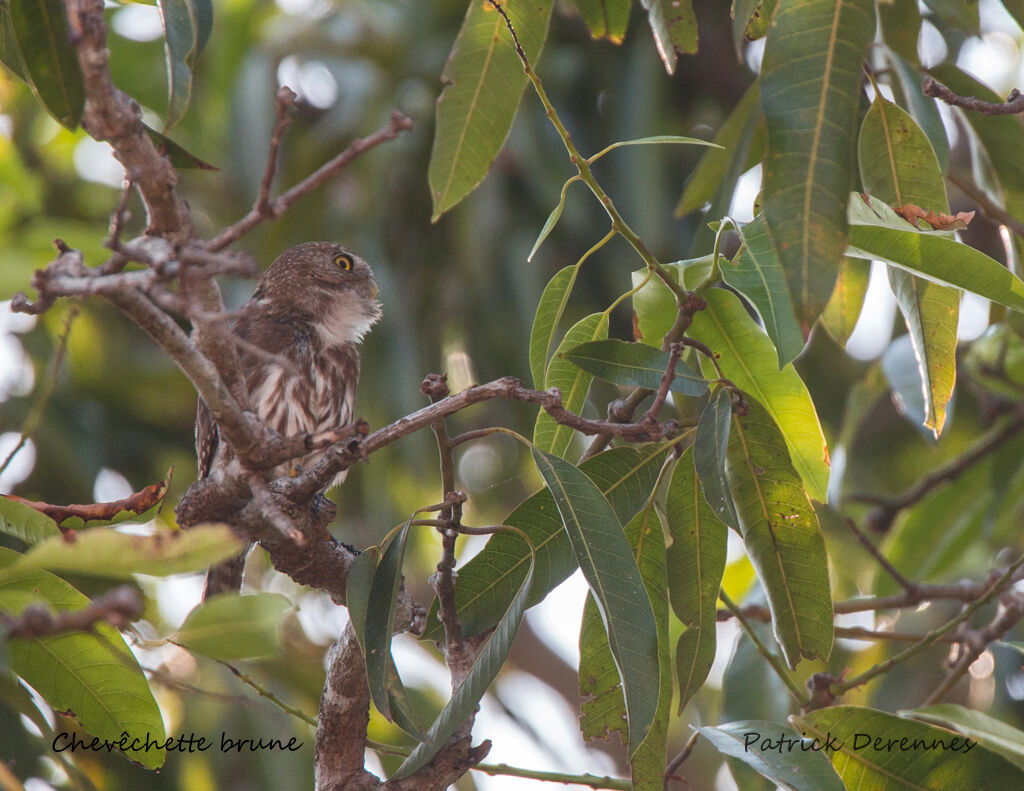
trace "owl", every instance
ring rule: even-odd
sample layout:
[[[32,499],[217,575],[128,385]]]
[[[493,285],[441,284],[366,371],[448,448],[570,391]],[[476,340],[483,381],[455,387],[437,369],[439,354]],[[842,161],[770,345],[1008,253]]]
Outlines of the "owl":
[[[284,251],[263,274],[250,301],[232,330],[238,338],[241,369],[254,411],[283,437],[301,432],[318,433],[350,422],[353,418],[360,363],[358,344],[381,315],[377,286],[370,266],[355,253],[335,243],[310,241]],[[231,448],[220,440],[218,430],[201,398],[198,405],[195,432],[199,479],[230,469],[237,461]],[[203,600],[217,593],[239,589],[245,555],[208,570]],[[272,469],[271,477],[281,477],[314,465],[326,451],[318,450]],[[327,488],[341,484],[346,474],[341,471]],[[282,366],[275,358],[291,363]],[[269,354],[254,353],[254,347]]]

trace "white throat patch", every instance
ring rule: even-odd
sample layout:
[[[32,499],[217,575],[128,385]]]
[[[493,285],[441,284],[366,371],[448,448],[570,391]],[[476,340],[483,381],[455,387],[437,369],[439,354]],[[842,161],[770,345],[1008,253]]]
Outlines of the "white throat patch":
[[[365,304],[353,293],[347,291],[331,302],[329,311],[314,322],[314,326],[327,347],[351,343],[359,343],[379,317],[379,314],[365,312]]]

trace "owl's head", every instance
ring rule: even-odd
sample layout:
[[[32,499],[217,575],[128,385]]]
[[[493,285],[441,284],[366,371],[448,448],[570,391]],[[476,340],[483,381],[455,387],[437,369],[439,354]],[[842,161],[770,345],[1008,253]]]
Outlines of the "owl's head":
[[[358,342],[366,332],[381,316],[381,306],[376,300],[378,289],[370,265],[350,249],[332,242],[307,242],[288,249],[279,256],[260,278],[255,298],[293,307],[310,314],[328,342]]]

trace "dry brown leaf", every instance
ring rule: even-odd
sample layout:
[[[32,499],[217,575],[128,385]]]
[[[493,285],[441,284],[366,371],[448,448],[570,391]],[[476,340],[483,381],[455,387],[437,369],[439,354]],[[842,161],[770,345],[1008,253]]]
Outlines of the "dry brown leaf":
[[[918,221],[923,219],[934,230],[961,230],[966,229],[975,216],[975,212],[958,212],[955,216],[943,213],[937,213],[933,211],[926,211],[913,203],[901,206],[893,207],[894,211],[916,228],[920,228]]]

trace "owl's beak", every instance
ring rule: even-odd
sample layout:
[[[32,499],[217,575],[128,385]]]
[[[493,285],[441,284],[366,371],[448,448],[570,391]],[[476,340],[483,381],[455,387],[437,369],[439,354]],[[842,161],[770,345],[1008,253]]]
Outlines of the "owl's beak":
[[[379,290],[378,286],[374,280],[371,280],[371,299],[376,299],[377,295],[378,297]]]

